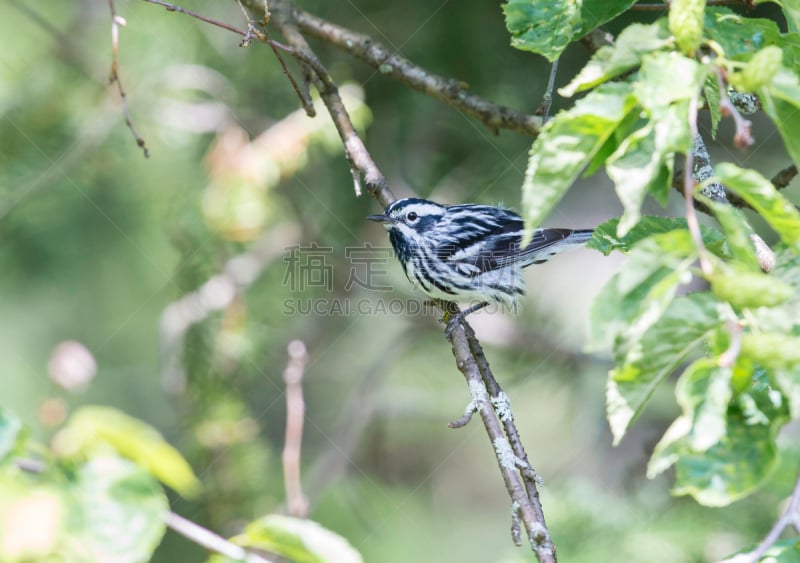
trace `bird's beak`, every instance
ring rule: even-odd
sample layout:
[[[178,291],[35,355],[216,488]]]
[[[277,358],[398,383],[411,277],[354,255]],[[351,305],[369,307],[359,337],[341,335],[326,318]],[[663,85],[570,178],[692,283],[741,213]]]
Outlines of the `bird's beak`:
[[[375,215],[370,215],[366,217],[369,220],[386,224],[395,222],[388,216],[384,214],[377,214]]]

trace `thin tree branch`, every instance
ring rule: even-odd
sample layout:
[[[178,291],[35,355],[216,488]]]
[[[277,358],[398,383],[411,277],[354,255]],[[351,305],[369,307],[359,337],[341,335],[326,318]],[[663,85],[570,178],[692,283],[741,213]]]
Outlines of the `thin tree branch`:
[[[494,446],[499,467],[512,501],[512,531],[515,541],[520,541],[518,533],[520,522],[524,525],[531,547],[540,562],[556,562],[555,550],[539,506],[535,507],[527,490],[525,481],[519,470],[522,461],[516,453],[514,447],[505,434],[503,426],[507,422],[513,426],[513,418],[508,410],[505,417],[498,413],[492,399],[498,396],[487,391],[487,381],[484,377],[476,355],[482,358],[485,368],[488,372],[488,363],[482,353],[476,354],[472,347],[480,347],[467,322],[462,319],[458,326],[448,335],[458,368],[467,380],[472,396],[471,403],[481,418],[487,433]],[[452,303],[446,303],[447,309],[451,314],[456,308]]]
[[[782,514],[762,541],[752,551],[742,554],[736,555],[723,561],[722,563],[756,563],[761,560],[772,545],[776,542],[787,527],[791,526],[798,530],[800,527],[800,474],[792,491],[788,505]]]
[[[798,174],[798,167],[794,164],[792,164],[780,171],[772,177],[771,182],[778,190],[785,189]]]
[[[226,23],[197,13],[192,11],[162,0],[143,0],[146,2],[158,5],[164,7],[167,11],[181,13],[218,27],[222,28],[245,37],[248,37],[248,32]]]
[[[145,158],[149,158],[149,152],[143,139],[139,134],[136,129],[131,118],[127,101],[127,96],[122,84],[119,74],[118,63],[118,47],[119,25],[125,25],[125,20],[117,14],[115,9],[114,0],[108,0],[111,19],[112,45],[112,60],[109,78],[109,82],[116,85],[121,99],[126,123],[132,134],[137,144],[143,151]]]
[[[294,340],[289,343],[287,348],[289,359],[283,374],[286,390],[287,417],[284,448],[282,454],[282,460],[286,493],[286,500],[289,512],[293,516],[303,518],[308,515],[309,501],[302,491],[300,472],[300,460],[305,409],[302,386],[302,380],[308,358],[305,344],[299,340]]]
[[[431,73],[402,56],[393,52],[370,36],[358,33],[315,16],[283,0],[272,0],[271,6],[274,12],[283,11],[285,20],[294,23],[300,31],[332,45],[350,54],[383,74],[404,82],[413,88],[443,102],[480,121],[492,130],[505,129],[533,136],[539,135],[543,120],[538,116],[525,114],[491,102],[470,92],[464,83]]]
[[[540,106],[542,118],[542,124],[546,123],[549,118],[550,111],[553,99],[553,94],[558,67],[558,58],[552,63],[547,86],[541,106]]]
[[[210,551],[218,553],[236,561],[243,561],[247,563],[271,563],[271,561],[259,555],[250,552],[215,533],[173,512],[168,512],[165,518],[166,525],[175,532]]]
[[[290,19],[285,5],[281,3],[271,5],[272,22],[287,41],[293,53],[313,70],[312,81],[317,89],[333,120],[344,146],[346,155],[352,168],[356,169],[363,178],[368,190],[385,207],[395,199],[384,177],[373,160],[352,122],[339,94],[338,89],[328,71],[321,63],[300,32]],[[358,184],[356,186],[358,196]]]

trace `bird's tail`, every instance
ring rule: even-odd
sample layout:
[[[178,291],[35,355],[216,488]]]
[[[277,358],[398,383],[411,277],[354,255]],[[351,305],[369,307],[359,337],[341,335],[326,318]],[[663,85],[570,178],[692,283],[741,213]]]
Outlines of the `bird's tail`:
[[[594,231],[590,229],[575,230],[559,228],[546,228],[538,230],[531,243],[519,256],[518,260],[522,267],[526,267],[532,264],[542,264],[558,253],[585,244],[592,236]]]

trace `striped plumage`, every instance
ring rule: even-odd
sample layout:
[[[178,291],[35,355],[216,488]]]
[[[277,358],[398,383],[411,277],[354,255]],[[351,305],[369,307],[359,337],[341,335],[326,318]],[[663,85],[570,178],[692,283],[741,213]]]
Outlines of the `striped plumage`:
[[[445,206],[424,199],[406,198],[388,205],[383,215],[370,215],[368,219],[384,223],[396,254],[403,266],[408,279],[433,298],[454,301],[485,303],[497,303],[516,312],[519,297],[525,293],[525,284],[521,269],[532,264],[543,263],[562,250],[583,244],[592,236],[592,230],[578,230],[554,228],[536,229],[531,242],[525,248],[520,248],[523,231],[523,220],[516,213],[499,207],[471,204]]]

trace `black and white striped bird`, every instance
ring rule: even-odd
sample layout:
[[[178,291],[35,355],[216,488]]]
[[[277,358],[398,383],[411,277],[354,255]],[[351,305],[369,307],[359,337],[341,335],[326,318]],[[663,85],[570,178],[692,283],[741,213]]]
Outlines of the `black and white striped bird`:
[[[384,224],[395,252],[409,280],[434,299],[476,303],[448,324],[448,334],[465,315],[493,303],[499,304],[511,311],[517,312],[519,297],[525,293],[525,283],[521,270],[529,265],[544,263],[554,255],[566,249],[584,244],[592,235],[593,230],[577,230],[558,228],[541,228],[534,231],[532,241],[521,249],[524,228],[522,218],[514,212],[499,207],[471,204],[445,206],[420,198],[406,198],[390,204],[383,214],[371,215],[366,218]]]

